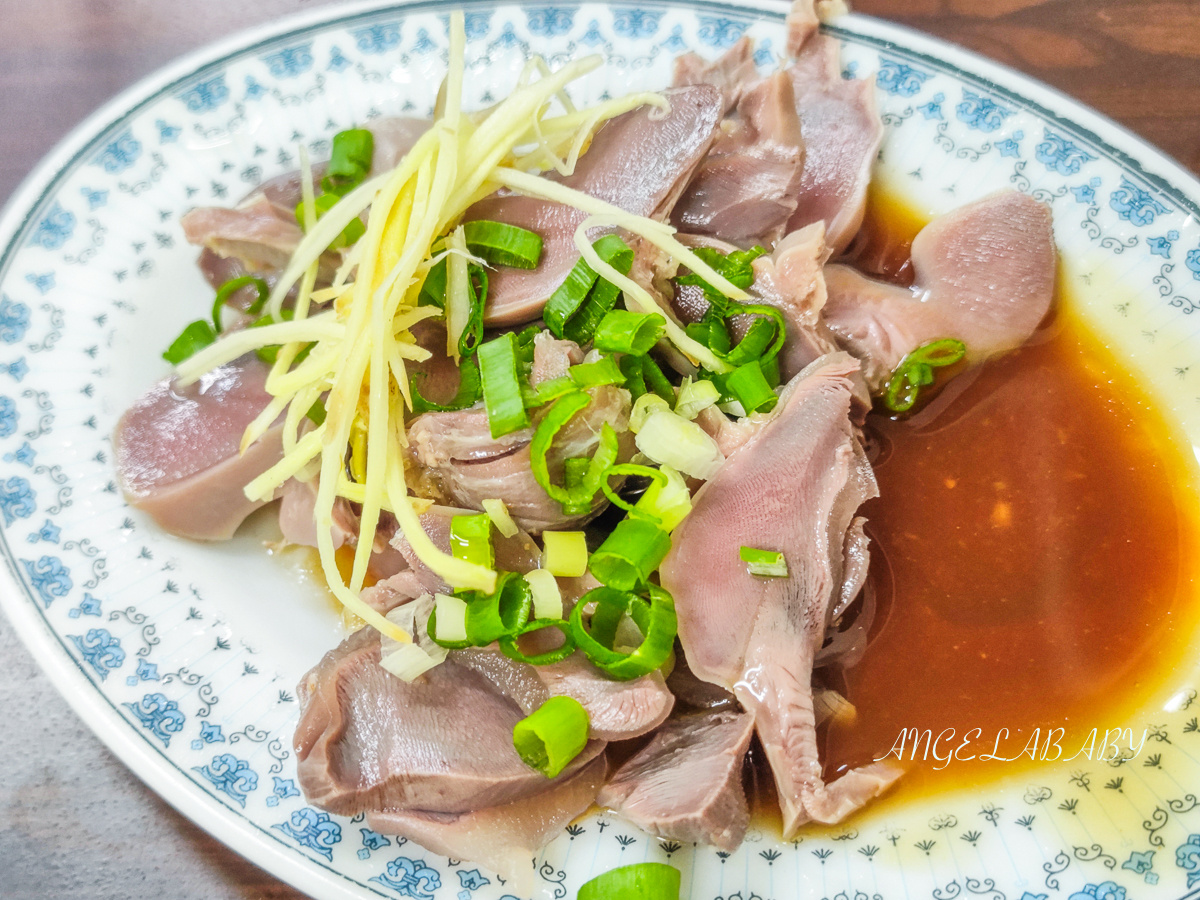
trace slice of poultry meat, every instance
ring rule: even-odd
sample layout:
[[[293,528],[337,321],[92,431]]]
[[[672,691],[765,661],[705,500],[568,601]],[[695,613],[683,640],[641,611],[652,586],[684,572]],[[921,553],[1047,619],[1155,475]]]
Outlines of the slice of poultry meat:
[[[572,175],[564,177],[553,171],[544,178],[571,187],[637,215],[666,220],[679,194],[713,141],[724,103],[719,91],[708,84],[665,91],[671,109],[665,116],[655,107],[641,107],[610,120],[597,131],[587,152],[580,157]],[[544,238],[541,263],[533,270],[499,267],[490,273],[485,323],[491,326],[506,326],[538,319],[548,298],[561,285],[580,257],[574,241],[575,230],[588,214],[575,208],[501,191],[469,208],[464,220],[491,219],[533,230]],[[598,228],[589,238],[594,241],[604,232]]]
[[[409,684],[380,667],[380,634],[364,627],[324,657],[300,684],[301,716],[295,736],[299,782],[311,804],[346,816],[386,808],[458,815],[528,797],[567,780],[603,752],[604,742],[592,740],[559,778],[549,781],[522,761],[513,747],[512,728],[525,714],[521,706],[490,679],[450,657]]]
[[[736,106],[744,91],[760,79],[754,57],[754,40],[748,36],[743,36],[715,61],[709,62],[694,52],[687,52],[675,58],[672,86],[681,87],[702,84],[715,86],[722,91],[724,102],[723,114],[727,114]]]
[[[198,207],[187,212],[180,221],[187,242],[204,248],[200,261],[202,270],[214,288],[235,277],[248,274],[266,277],[269,282],[284,268],[304,235],[294,215],[301,198],[301,176],[297,170],[270,179],[254,190],[237,207]],[[367,126],[375,138],[371,172],[378,173],[392,169],[430,126],[429,120],[399,117],[378,118]],[[327,253],[322,256],[319,278],[327,281],[333,275],[340,260],[336,254]],[[327,164],[320,163],[313,166],[314,187],[317,191]],[[248,304],[256,295],[245,289],[238,294]]]
[[[813,663],[848,571],[844,553],[859,504],[877,494],[873,475],[849,421],[857,362],[840,352],[819,360],[788,384],[775,411],[696,494],[692,512],[673,534],[673,545],[661,568],[662,584],[675,598],[679,622],[679,638],[695,675],[732,691],[753,718],[776,781],[787,838],[805,821],[837,822],[885,788],[898,773],[877,764],[853,771],[825,786],[817,750],[812,688]],[[740,546],[782,551],[790,573],[784,579],[751,576],[738,556]]]
[[[975,363],[1022,345],[1048,313],[1055,289],[1057,259],[1050,210],[1043,204],[1017,191],[1005,191],[966,205],[931,222],[913,240],[911,255],[914,283],[911,289],[874,281],[843,265],[830,265],[824,268],[828,297],[825,309],[826,323],[842,345],[862,361],[869,386],[877,392],[906,354],[935,339],[956,338],[966,343],[968,361]]]
[[[743,763],[754,729],[754,716],[748,713],[726,710],[689,715],[669,721],[657,731],[649,744],[619,768],[597,797],[597,804],[607,807],[655,837],[708,844],[730,853],[741,844],[749,824],[749,808],[742,778]]]
[[[416,460],[450,500],[464,508],[481,509],[483,499],[503,499],[517,525],[532,534],[589,521],[605,507],[607,501],[599,493],[591,512],[584,515],[565,515],[560,504],[549,496],[535,480],[529,463],[532,428],[491,439],[486,412],[481,406],[458,412],[431,412],[415,418],[409,428],[409,439]],[[627,462],[634,452],[632,435],[628,430],[628,417],[632,405],[629,392],[611,385],[590,389],[593,403],[561,429],[548,456],[551,478],[562,484],[564,460],[593,454],[598,445],[602,426],[607,423],[616,431],[619,443],[618,461]]]
[[[827,243],[835,255],[843,251],[858,230],[864,217],[870,173],[882,140],[883,126],[876,106],[874,78],[847,81],[841,77],[840,43],[806,27],[797,32],[804,42],[788,47],[796,61],[788,68],[807,151],[795,210],[786,227],[791,232],[820,221],[825,222]],[[793,8],[806,8],[801,2]]]
[[[568,696],[578,701],[588,712],[590,722],[589,733],[593,738],[610,741],[631,739],[650,732],[666,720],[674,705],[674,697],[667,688],[662,674],[658,670],[629,681],[617,681],[603,677],[580,651],[560,662],[536,667],[535,671],[551,696]]]
[[[285,542],[317,548],[317,534],[315,520],[318,479],[307,482],[290,479],[280,490],[279,525]],[[391,543],[398,527],[396,519],[390,512],[383,511],[378,522],[367,572],[372,579],[386,579],[407,568],[407,563]],[[331,533],[334,550],[344,546],[356,546],[359,538],[360,520],[359,515],[360,507],[339,496],[333,503]]]
[[[247,499],[242,488],[282,458],[281,426],[272,427],[242,455],[238,450],[245,429],[272,399],[264,388],[268,369],[255,355],[249,354],[209,372],[190,385],[180,387],[174,378],[159,382],[129,408],[118,422],[113,437],[118,483],[129,504],[149,514],[160,527],[173,534],[198,540],[228,540],[249,514],[265,504]]]
[[[533,895],[534,870],[531,861],[570,821],[586,812],[604,783],[607,767],[604,755],[599,755],[568,778],[558,779],[542,792],[498,806],[487,807],[463,814],[445,814],[387,809],[367,813],[366,824],[379,833],[400,835],[418,843],[427,850],[453,858],[471,860],[492,869],[508,882],[505,888],[523,897]]]
[[[787,382],[818,358],[838,349],[835,339],[821,316],[826,303],[826,289],[823,267],[830,254],[826,245],[823,223],[817,222],[789,234],[778,243],[771,254],[760,257],[753,262],[754,280],[749,290],[752,298],[749,302],[773,306],[782,312],[786,328],[786,341],[779,357],[781,381]]]
[[[786,72],[778,72],[741,91],[735,116],[722,121],[721,132],[672,211],[672,223],[682,231],[716,236],[744,248],[757,243],[775,244],[796,209],[806,153],[792,83]]]

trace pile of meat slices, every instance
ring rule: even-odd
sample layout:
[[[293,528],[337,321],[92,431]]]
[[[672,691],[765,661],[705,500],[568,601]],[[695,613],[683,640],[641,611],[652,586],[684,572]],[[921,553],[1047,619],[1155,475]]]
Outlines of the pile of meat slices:
[[[349,637],[305,677],[296,743],[300,782],[310,803],[345,816],[365,813],[369,826],[519,878],[534,853],[593,802],[612,809],[654,835],[732,850],[742,841],[750,818],[742,771],[752,738],[758,741],[774,775],[787,838],[806,822],[838,822],[888,786],[899,772],[872,764],[824,784],[815,734],[819,717],[838,705],[812,685],[830,626],[861,593],[869,555],[858,506],[878,491],[859,439],[870,400],[906,353],[936,338],[960,338],[973,364],[1022,344],[1045,316],[1052,300],[1056,262],[1049,210],[1015,191],[990,196],[934,221],[913,242],[911,288],[875,281],[836,261],[862,223],[871,166],[883,137],[871,80],[842,80],[836,42],[819,34],[812,0],[798,0],[789,19],[789,66],[760,77],[747,39],[713,63],[691,55],[678,59],[669,115],[638,108],[603,125],[571,176],[546,175],[633,212],[673,223],[687,243],[725,249],[762,244],[773,251],[754,262],[753,301],[779,307],[788,325],[781,400],[771,413],[734,420],[712,407],[699,418],[727,459],[698,492],[659,575],[676,601],[681,652],[669,678],[657,672],[628,683],[606,680],[581,654],[542,668],[514,662],[493,649],[460,650],[412,684],[382,670],[380,634],[366,628]],[[264,366],[250,355],[185,388],[163,381],[126,412],[114,438],[126,497],[172,532],[199,539],[228,539],[254,507],[241,492],[244,484],[280,457],[279,435],[269,432],[243,456],[237,453],[241,432],[267,401]],[[434,542],[448,550],[450,520],[492,497],[503,498],[522,530],[496,542],[497,567],[522,573],[539,565],[534,534],[576,524],[536,484],[529,468],[530,429],[492,440],[483,408],[421,414],[409,423],[410,446],[425,489],[442,500],[421,518]],[[274,277],[301,237],[291,212],[300,189],[295,175],[262,186],[236,209],[193,209],[182,223],[214,285],[242,272]],[[479,203],[467,215],[531,227],[545,238],[544,259],[534,271],[506,269],[492,274],[487,324],[502,327],[531,322],[579,257],[571,236],[584,214],[555,204],[500,193]],[[553,781],[524,766],[512,747],[512,725],[555,694],[576,698],[591,715],[591,739],[579,757]],[[431,594],[448,589],[386,520],[376,539],[368,601],[384,612],[427,604]],[[602,421],[621,433],[621,460],[633,455],[629,392],[608,385],[558,439],[560,459],[591,454]],[[672,283],[672,263],[648,246],[636,245],[633,275],[681,322],[698,320],[706,308],[702,292]],[[280,523],[287,540],[314,546],[314,485],[292,481],[281,494]],[[393,165],[429,124],[414,120],[375,121],[377,171]],[[554,378],[582,359],[582,348],[544,333],[536,341],[532,381]],[[780,548],[789,562],[788,578],[751,577],[737,555],[741,545]],[[439,350],[422,368],[427,397],[453,396],[458,372]],[[356,509],[343,501],[335,512],[335,542],[357,540]],[[613,771],[606,759],[606,744],[640,738],[645,746]],[[596,582],[587,577],[560,580],[565,612]],[[432,350],[445,346],[440,324],[422,323],[417,338]]]

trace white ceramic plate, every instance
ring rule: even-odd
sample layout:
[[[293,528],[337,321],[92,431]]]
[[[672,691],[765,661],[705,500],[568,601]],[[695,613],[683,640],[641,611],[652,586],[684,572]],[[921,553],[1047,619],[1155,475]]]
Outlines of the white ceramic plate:
[[[291,746],[298,678],[341,636],[338,621],[321,589],[261,550],[269,516],[228,544],[207,547],[171,538],[124,504],[114,483],[108,435],[125,406],[167,370],[156,354],[211,299],[176,223],[192,205],[232,202],[264,178],[294,167],[298,142],[319,158],[333,132],[379,114],[428,114],[445,64],[445,5],[414,3],[328,9],[236,37],[151,76],[89,119],[48,158],[9,205],[0,234],[0,490],[5,608],[38,660],[83,718],[139,776],[187,816],[268,870],[317,897],[512,898],[496,875],[307,807],[296,786]],[[1042,768],[981,792],[941,795],[786,844],[755,830],[735,855],[653,840],[616,819],[595,816],[570,827],[537,863],[538,893],[564,898],[595,873],[623,863],[666,859],[684,869],[684,896],[699,900],[982,896],[998,900],[1181,898],[1200,883],[1200,745],[1194,701],[1199,654],[1144,703],[1156,764],[1131,761],[1115,776],[1104,763]],[[1002,187],[1014,186],[1052,203],[1067,282],[1089,322],[1143,378],[1179,427],[1193,440],[1200,435],[1200,328],[1200,185],[1177,165],[1107,121],[1021,76],[939,42],[869,19],[848,16],[828,30],[843,40],[845,77],[876,75],[887,134],[878,173],[923,214],[936,214]],[[713,57],[746,32],[759,38],[759,63],[770,67],[782,46],[782,7],[759,2],[545,5],[466,3],[471,102],[481,106],[508,89],[531,50],[557,63],[584,52],[602,52],[610,63],[576,99],[666,85],[674,55],[691,48]]]

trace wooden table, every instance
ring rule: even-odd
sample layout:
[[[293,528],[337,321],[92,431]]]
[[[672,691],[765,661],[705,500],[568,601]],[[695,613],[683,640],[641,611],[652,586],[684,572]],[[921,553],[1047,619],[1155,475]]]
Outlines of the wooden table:
[[[0,616],[0,761],[0,894],[7,898],[129,898],[139,900],[223,900],[227,898],[296,898],[301,896],[221,845],[172,810],[122,766],[71,713]],[[855,9],[939,35],[1043,80],[1117,120],[1200,173],[1200,0],[858,0]],[[0,202],[4,201],[43,154],[102,101],[179,54],[240,28],[319,4],[298,0],[206,0],[192,5],[169,0],[7,0],[2,6],[7,38],[0,48]]]

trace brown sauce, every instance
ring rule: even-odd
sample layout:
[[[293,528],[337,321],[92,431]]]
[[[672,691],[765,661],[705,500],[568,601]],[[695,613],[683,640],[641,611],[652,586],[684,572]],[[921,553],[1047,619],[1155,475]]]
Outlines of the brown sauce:
[[[888,753],[903,729],[956,730],[951,750],[974,728],[980,735],[960,756],[989,753],[998,734],[1001,756],[1017,756],[1035,729],[1062,728],[1061,744],[1068,754],[1082,746],[1090,729],[1114,727],[1165,681],[1184,654],[1197,618],[1194,471],[1181,443],[1136,381],[1070,312],[1070,298],[1059,298],[1056,313],[1027,346],[957,377],[916,415],[901,421],[874,414],[867,424],[881,496],[864,507],[871,539],[871,580],[880,604],[866,653],[858,664],[835,675],[835,684],[857,708],[856,719],[826,728],[822,747],[827,779]],[[883,198],[874,197],[865,232],[854,245],[863,267],[900,281],[908,279],[907,252],[920,220]],[[914,763],[891,795],[900,798],[931,787],[956,787],[1010,774],[1021,762],[954,761],[938,772],[933,757]]]

